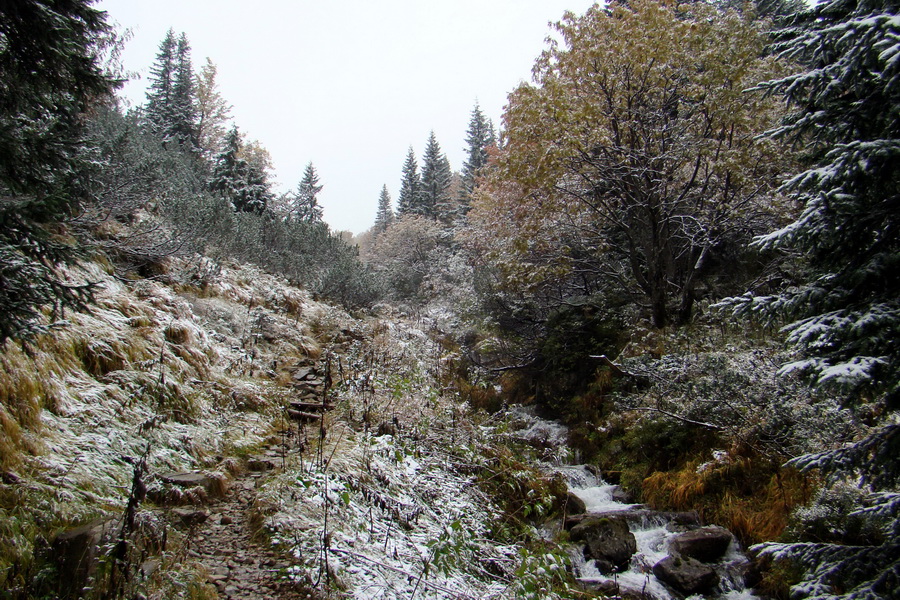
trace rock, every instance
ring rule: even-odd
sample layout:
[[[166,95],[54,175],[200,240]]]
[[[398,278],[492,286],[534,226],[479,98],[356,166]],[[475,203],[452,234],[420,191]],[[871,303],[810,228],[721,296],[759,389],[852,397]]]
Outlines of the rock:
[[[608,580],[600,582],[588,584],[588,588],[594,591],[601,593],[603,597],[616,598],[620,600],[659,600],[658,597],[651,594],[645,589],[635,589],[624,586],[613,580]]]
[[[717,561],[725,554],[733,538],[732,534],[727,529],[712,526],[700,528],[677,535],[670,542],[669,547],[672,552],[707,563]]]
[[[625,504],[633,504],[634,500],[633,496],[629,492],[617,485],[611,492],[611,498],[613,501]]]
[[[96,571],[101,553],[101,547],[112,542],[119,532],[120,525],[115,519],[100,519],[56,535],[51,544],[51,554],[58,573],[62,597],[80,597],[82,591]]]
[[[189,527],[194,527],[206,521],[208,517],[208,513],[202,510],[187,508],[177,508],[172,510],[172,512],[181,522]]]
[[[185,488],[198,487],[203,488],[208,495],[212,497],[221,497],[225,495],[226,489],[224,477],[197,472],[185,472],[183,473],[169,473],[160,475],[160,479],[165,483]]]
[[[584,514],[587,510],[584,501],[576,495],[568,491],[564,500],[563,499],[565,512],[568,515],[577,515]]]
[[[676,590],[686,595],[710,592],[719,582],[719,578],[713,568],[690,557],[674,556],[670,555],[660,561],[653,566],[652,571],[658,579],[671,586]]]
[[[293,381],[302,381],[306,379],[312,375],[312,368],[308,367],[301,367],[296,370],[292,377]]]
[[[220,524],[223,525],[229,525],[233,523],[233,518],[227,515],[222,515],[220,519]]]
[[[254,472],[271,470],[275,468],[275,463],[270,460],[266,459],[250,459],[247,463],[247,467],[250,471],[254,471]]]
[[[585,556],[594,559],[599,570],[603,573],[618,572],[626,568],[631,557],[637,550],[636,539],[629,529],[626,520],[620,517],[591,517],[584,520],[572,528],[570,536],[573,541],[582,541],[586,543]]]
[[[624,518],[628,523],[640,525],[649,522],[669,522],[673,527],[693,529],[700,526],[699,515],[695,512],[679,512],[657,511],[645,508],[639,505],[625,510],[579,515],[574,514],[567,517],[564,524],[566,529],[570,530],[587,519],[602,518]]]

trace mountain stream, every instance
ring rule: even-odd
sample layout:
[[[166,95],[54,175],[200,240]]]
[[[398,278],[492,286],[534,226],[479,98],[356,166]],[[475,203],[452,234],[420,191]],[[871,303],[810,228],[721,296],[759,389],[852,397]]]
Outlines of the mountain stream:
[[[569,516],[563,525],[574,542],[570,551],[572,568],[577,579],[586,587],[629,600],[679,600],[685,598],[706,598],[722,600],[760,600],[744,584],[744,576],[751,564],[733,536],[722,528],[702,526],[696,513],[668,513],[651,510],[642,505],[625,502],[619,486],[605,482],[596,468],[588,465],[573,465],[572,453],[566,445],[568,431],[561,424],[541,419],[526,409],[515,408],[512,415],[519,428],[512,435],[544,450],[543,469],[549,473],[559,473],[565,477],[570,493],[584,503],[584,513]],[[597,558],[617,546],[630,546],[615,565]],[[716,538],[718,549],[710,550],[697,538]],[[616,534],[607,525],[614,522],[624,523]]]

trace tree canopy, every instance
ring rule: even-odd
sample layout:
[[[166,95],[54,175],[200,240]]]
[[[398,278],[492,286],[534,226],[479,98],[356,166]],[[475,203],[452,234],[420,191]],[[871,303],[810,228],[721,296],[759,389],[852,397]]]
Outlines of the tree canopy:
[[[495,171],[481,191],[473,217],[476,227],[493,228],[497,221],[513,219],[495,250],[520,277],[533,281],[565,271],[581,282],[581,293],[590,292],[590,280],[616,286],[645,305],[657,327],[689,320],[701,283],[711,280],[725,252],[770,224],[778,197],[774,190],[788,155],[776,142],[756,137],[777,122],[779,114],[775,101],[743,93],[746,88],[781,71],[775,59],[762,55],[766,39],[761,26],[732,11],[721,13],[703,3],[680,7],[644,0],[593,7],[581,18],[569,13],[556,28],[561,37],[536,61],[534,85],[522,85],[512,94],[504,118],[505,145]]]

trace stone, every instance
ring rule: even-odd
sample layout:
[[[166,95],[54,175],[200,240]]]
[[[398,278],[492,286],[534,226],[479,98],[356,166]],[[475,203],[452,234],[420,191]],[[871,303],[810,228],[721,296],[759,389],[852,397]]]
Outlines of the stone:
[[[620,600],[660,600],[657,596],[653,595],[645,589],[636,589],[625,586],[613,580],[608,580],[600,582],[587,584],[587,588],[600,593],[603,597],[616,598]]]
[[[120,524],[113,519],[99,519],[56,535],[51,544],[51,553],[59,575],[60,589],[64,597],[80,597],[82,591],[96,571],[101,553],[101,547],[112,542],[119,532]]]
[[[583,520],[573,527],[570,533],[570,539],[575,542],[582,541],[586,544],[584,552],[586,558],[593,558],[599,570],[604,574],[623,571],[627,566],[631,557],[637,550],[636,537],[630,532],[626,519],[617,517],[592,517]]]
[[[583,500],[573,493],[568,491],[564,500],[563,499],[565,512],[568,515],[577,515],[586,513],[587,508]]]
[[[207,512],[201,510],[189,508],[176,508],[171,511],[180,521],[180,522],[189,527],[194,527],[205,522],[209,516]]]
[[[251,471],[264,471],[271,470],[275,468],[275,463],[270,460],[266,459],[250,459],[247,464],[247,468]]]
[[[611,498],[613,501],[625,504],[634,504],[634,499],[631,493],[630,493],[621,487],[617,485],[611,492]]]
[[[293,381],[301,381],[305,380],[312,375],[312,368],[306,367],[301,367],[296,370],[292,377]]]
[[[186,472],[182,473],[169,473],[160,475],[160,479],[165,483],[184,488],[199,487],[203,488],[210,497],[221,497],[225,495],[226,489],[224,478],[199,472]]]
[[[724,556],[733,538],[732,534],[727,530],[721,527],[709,526],[682,533],[674,537],[669,544],[669,548],[672,552],[704,562],[708,563],[716,561]]]
[[[669,585],[677,591],[686,595],[711,592],[719,582],[719,577],[711,566],[689,557],[670,555],[655,564],[652,569],[655,576],[661,581]]]

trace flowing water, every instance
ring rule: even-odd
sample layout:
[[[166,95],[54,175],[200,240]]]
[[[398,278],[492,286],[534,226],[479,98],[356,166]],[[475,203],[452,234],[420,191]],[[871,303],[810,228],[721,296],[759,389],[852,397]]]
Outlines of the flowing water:
[[[544,466],[548,471],[562,474],[568,482],[569,491],[583,501],[588,515],[617,515],[626,519],[637,544],[637,550],[631,558],[626,570],[613,574],[600,573],[593,559],[586,559],[583,546],[573,547],[571,551],[572,566],[578,580],[587,586],[622,595],[629,598],[643,598],[647,600],[677,600],[686,597],[659,581],[652,572],[653,566],[668,556],[670,540],[687,529],[684,523],[673,514],[651,511],[640,505],[621,502],[615,498],[618,486],[605,482],[590,466],[560,464],[559,458],[567,455],[565,447],[566,431],[563,426],[536,417],[527,410],[516,408],[513,414],[522,427],[513,435],[544,447],[550,461]],[[749,560],[741,551],[736,540],[732,539],[726,554],[712,566],[721,580],[714,593],[703,596],[698,594],[689,598],[712,598],[724,600],[759,600],[750,590],[744,588],[743,576],[749,566]]]

